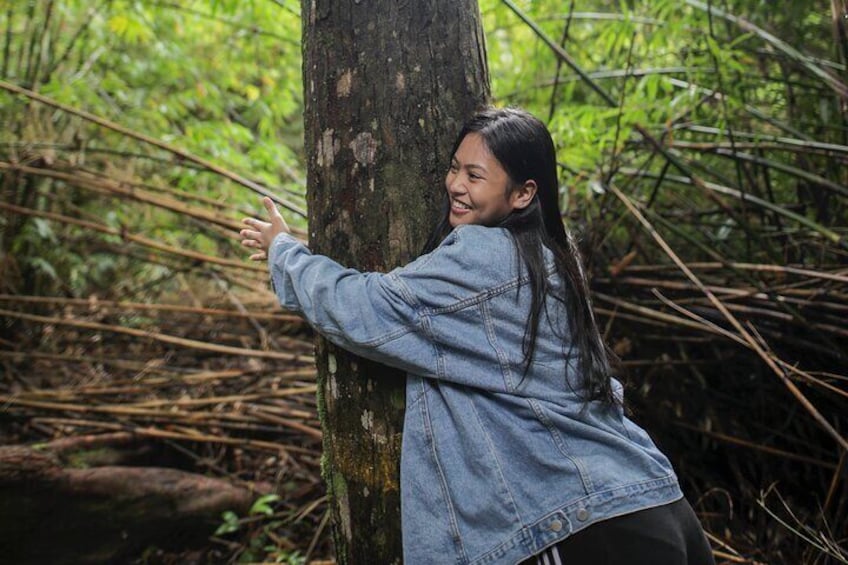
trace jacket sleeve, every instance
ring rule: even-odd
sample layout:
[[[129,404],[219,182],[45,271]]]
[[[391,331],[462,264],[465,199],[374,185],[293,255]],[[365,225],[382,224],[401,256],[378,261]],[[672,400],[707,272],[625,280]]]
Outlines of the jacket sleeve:
[[[426,321],[420,316],[414,299],[394,274],[364,273],[343,266],[324,256],[312,254],[308,248],[287,234],[279,234],[269,249],[269,270],[274,291],[283,307],[301,314],[320,333],[332,342],[358,355],[423,376],[438,377],[438,352],[427,330]]]

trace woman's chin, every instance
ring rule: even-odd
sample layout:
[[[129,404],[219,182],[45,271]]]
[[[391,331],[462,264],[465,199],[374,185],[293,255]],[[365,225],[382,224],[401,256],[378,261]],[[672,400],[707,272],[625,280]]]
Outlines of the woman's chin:
[[[472,216],[469,214],[459,215],[451,213],[449,217],[449,221],[450,225],[454,228],[460,225],[470,224],[474,223]]]

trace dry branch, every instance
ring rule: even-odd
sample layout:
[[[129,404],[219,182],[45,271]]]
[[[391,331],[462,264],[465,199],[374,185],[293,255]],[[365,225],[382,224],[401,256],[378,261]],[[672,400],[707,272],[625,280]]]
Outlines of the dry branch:
[[[314,363],[312,355],[302,355],[271,351],[262,351],[215,344],[192,339],[181,338],[156,332],[106,324],[54,317],[50,317],[27,314],[10,310],[0,309],[0,315],[47,324],[56,324],[100,331],[106,331],[155,340],[174,345],[200,350],[239,356],[285,360],[306,363]]]
[[[775,357],[764,349],[762,342],[754,338],[728,309],[700,280],[673,251],[631,200],[614,186],[610,184],[609,189],[621,200],[633,216],[642,224],[668,256],[680,269],[699,289],[731,324],[738,334],[739,339],[748,345],[766,364],[779,378],[803,407],[819,424],[844,450],[848,450],[848,439],[844,438],[807,398],[787,376],[785,370],[780,367]]]
[[[134,131],[89,113],[58,102],[32,91],[7,82],[0,80],[0,88],[61,110],[69,114],[77,116],[103,127],[164,150],[181,158],[195,163],[219,175],[248,188],[261,195],[270,197],[280,205],[302,217],[306,217],[306,211],[290,202],[280,198],[272,192],[257,183],[192,154],[187,151],[172,146],[146,135]]]
[[[264,272],[268,269],[263,265],[258,265],[247,263],[243,260],[230,260],[204,254],[198,252],[180,249],[142,236],[134,235],[125,231],[100,224],[70,217],[55,213],[25,208],[6,203],[0,201],[0,208],[19,214],[48,219],[55,221],[114,236],[120,237],[125,240],[133,242],[146,247],[195,261],[203,262],[223,266],[259,272]]]

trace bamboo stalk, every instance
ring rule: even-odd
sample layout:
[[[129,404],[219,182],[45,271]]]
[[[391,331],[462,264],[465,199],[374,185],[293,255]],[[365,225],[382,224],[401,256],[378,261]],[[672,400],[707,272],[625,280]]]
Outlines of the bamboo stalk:
[[[767,446],[754,442],[725,434],[704,429],[678,420],[675,424],[680,427],[691,430],[715,439],[741,447],[780,457],[785,459],[807,463],[830,470],[835,470],[838,464],[811,457]]]
[[[53,317],[40,316],[2,309],[0,311],[1,315],[42,323],[63,325],[87,329],[124,334],[158,341],[187,348],[239,356],[274,359],[308,363],[314,363],[314,358],[309,355],[292,354],[273,351],[262,351],[215,344],[149,331],[112,325]]]
[[[697,8],[725,19],[735,24],[743,30],[759,37],[789,57],[826,84],[844,100],[848,97],[848,86],[829,73],[820,68],[805,55],[767,31],[742,18],[720,9],[713,5],[703,3],[698,0],[685,0],[687,5]]]
[[[32,351],[6,351],[0,350],[0,359],[9,359],[19,362],[30,359],[38,359],[84,363],[97,363],[110,364],[131,370],[138,370],[145,369],[149,362],[145,362],[132,360],[108,358],[67,354],[61,354]],[[152,367],[150,371],[166,372],[170,369]]]
[[[717,148],[715,152],[717,155],[728,156],[733,158],[765,166],[775,170],[780,171],[809,182],[843,196],[848,196],[848,188],[819,175],[779,162],[736,151],[732,153],[722,148]]]
[[[820,142],[815,140],[793,138],[782,136],[776,136],[764,133],[753,133],[736,130],[732,130],[733,134],[736,138],[754,139],[758,141],[773,142],[782,145],[786,145],[799,148],[811,148],[828,152],[848,154],[848,145],[837,144]],[[685,130],[697,133],[703,133],[719,135],[723,135],[726,130],[722,130],[712,127],[688,123],[679,126]],[[672,145],[676,145],[679,142],[675,140]]]
[[[512,0],[502,0],[503,3],[514,13],[555,53],[557,57],[568,65],[574,72],[578,74],[585,83],[601,97],[608,106],[613,107],[617,106],[615,99],[584,71],[568,53],[548,36],[525,12],[516,6]]]
[[[152,240],[143,236],[136,235],[100,224],[74,218],[51,212],[41,211],[0,202],[0,208],[19,214],[48,219],[70,225],[74,225],[86,229],[123,238],[143,246],[174,255],[193,260],[229,267],[262,272],[268,269],[263,265],[257,265],[243,261],[226,259],[208,255],[194,251],[184,250]]]
[[[320,439],[318,428],[299,422],[266,415],[254,418],[231,412],[222,413],[183,412],[172,410],[156,410],[134,406],[109,405],[97,406],[85,406],[79,403],[36,400],[0,395],[0,406],[11,407],[20,406],[45,410],[86,414],[92,413],[118,417],[131,417],[156,421],[161,424],[168,424],[170,429],[176,429],[178,425],[185,430],[190,430],[179,424],[190,424],[196,426],[202,424],[213,428],[228,427],[257,430],[256,422],[266,421],[292,429],[316,439]],[[204,436],[203,432],[195,428],[190,428],[192,436]]]
[[[673,251],[628,197],[622,193],[613,185],[609,185],[609,189],[621,200],[630,212],[644,227],[669,257],[684,273],[709,299],[734,328],[738,332],[740,339],[749,344],[751,348],[781,380],[790,392],[821,427],[844,449],[848,449],[848,442],[823,416],[798,388],[787,376],[785,371],[779,367],[772,356],[768,355],[759,342],[755,340],[718,298],[713,294]]]
[[[803,153],[827,156],[831,154],[829,151],[809,146],[788,146],[777,143],[757,142],[735,142],[736,149],[757,150],[781,151],[793,153]],[[675,149],[683,149],[720,154],[721,150],[726,150],[731,148],[730,144],[726,142],[706,142],[686,141],[675,139],[669,143],[669,146]],[[848,162],[848,157],[840,156],[835,158],[844,163]]]
[[[22,87],[0,80],[0,88],[65,112],[96,124],[100,126],[174,154],[184,159],[195,163],[261,195],[269,197],[281,206],[302,217],[306,218],[306,212],[298,206],[277,196],[271,191],[257,183],[206,160],[192,154],[187,151],[173,146],[82,110],[77,109]]]
[[[135,311],[148,311],[167,312],[233,318],[251,318],[259,320],[287,322],[300,324],[305,322],[301,316],[288,314],[230,310],[217,308],[197,307],[169,304],[160,304],[103,300],[95,298],[74,298],[22,295],[0,294],[0,301],[56,305],[61,306],[73,306],[88,307],[89,310],[112,309]],[[302,342],[306,345],[312,345],[306,342]]]
[[[750,203],[769,210],[794,221],[821,235],[831,242],[844,249],[848,249],[848,238],[812,220],[778,205],[768,201],[732,188],[693,177],[688,177],[673,175],[666,175],[665,178],[678,184],[703,188],[715,193],[734,197],[744,203]],[[639,171],[627,167],[623,167],[618,171],[624,174],[651,178],[654,174],[644,171]]]
[[[729,266],[737,270],[748,270],[760,272],[770,272],[803,276],[819,279],[836,281],[848,284],[848,269],[839,268],[832,272],[828,271],[817,271],[789,265],[754,264],[755,263],[733,262],[725,264],[718,262],[693,262],[686,264],[693,270],[719,270]],[[678,270],[676,265],[639,265],[629,264],[625,270],[638,272],[647,271]]]

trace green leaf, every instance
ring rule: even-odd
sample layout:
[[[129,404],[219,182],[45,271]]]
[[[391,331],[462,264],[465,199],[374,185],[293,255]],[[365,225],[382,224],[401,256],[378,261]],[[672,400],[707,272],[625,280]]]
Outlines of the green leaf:
[[[280,496],[275,494],[269,494],[260,497],[254,502],[250,509],[249,514],[253,515],[257,514],[272,515],[274,511],[270,504],[280,500]]]
[[[216,530],[214,535],[224,535],[238,531],[240,528],[240,524],[238,516],[233,511],[226,511],[222,513],[222,523]]]

